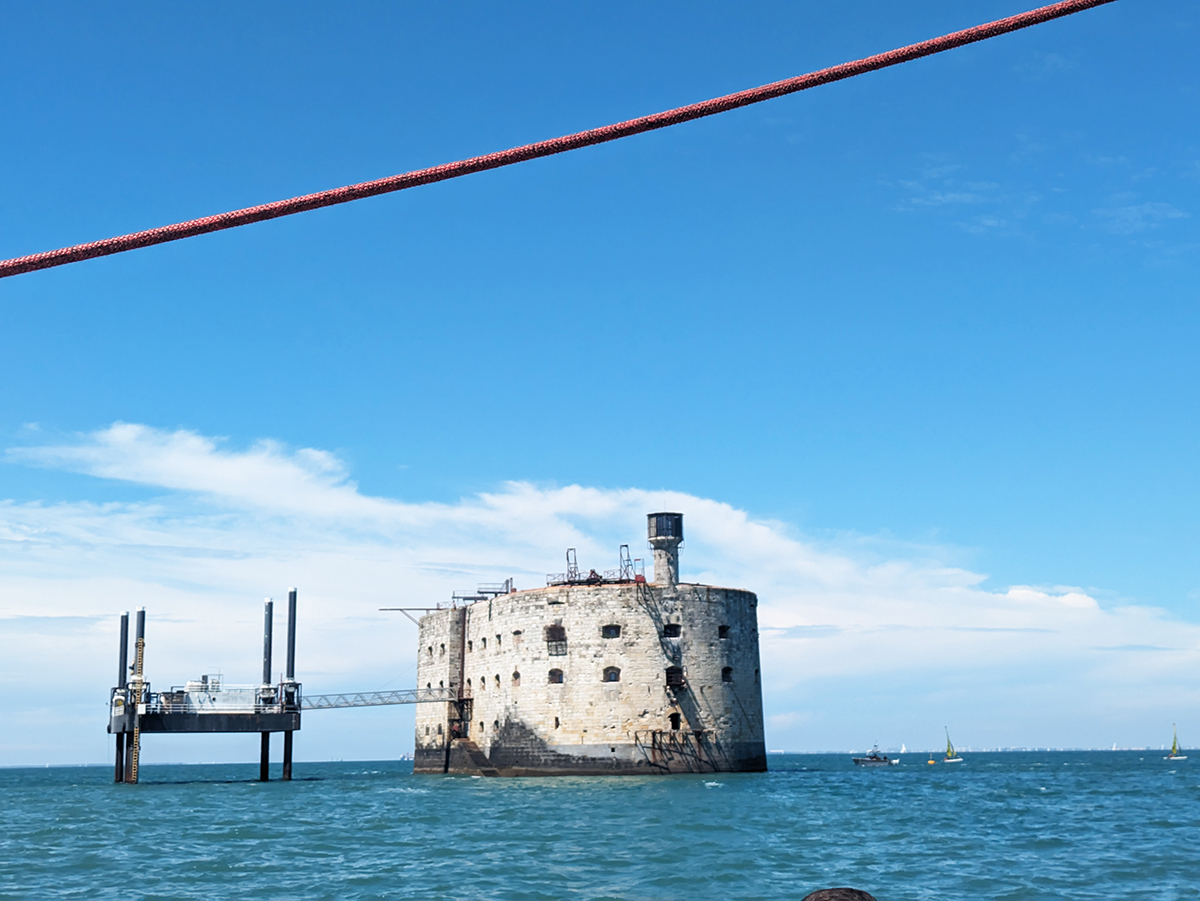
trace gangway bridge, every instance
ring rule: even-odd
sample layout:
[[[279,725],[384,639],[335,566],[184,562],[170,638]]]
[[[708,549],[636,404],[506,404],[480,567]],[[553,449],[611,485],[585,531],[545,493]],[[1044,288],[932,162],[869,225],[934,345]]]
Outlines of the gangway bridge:
[[[341,708],[396,705],[435,702],[458,701],[460,697],[456,688],[425,688],[378,692],[357,692],[307,696],[303,698],[302,710],[334,709]]]
[[[460,689],[440,687],[314,695],[304,696],[301,683],[295,680],[295,634],[297,591],[293,587],[288,595],[287,653],[286,675],[278,684],[272,684],[273,601],[266,600],[264,612],[264,648],[262,684],[255,685],[226,685],[220,675],[205,675],[165,691],[152,691],[144,670],[145,634],[145,608],[137,609],[133,664],[129,665],[129,613],[121,615],[118,684],[111,690],[108,731],[116,736],[115,782],[137,783],[142,733],[261,733],[260,780],[269,780],[270,734],[283,732],[283,780],[291,780],[293,733],[301,728],[301,711],[458,701],[462,699]]]

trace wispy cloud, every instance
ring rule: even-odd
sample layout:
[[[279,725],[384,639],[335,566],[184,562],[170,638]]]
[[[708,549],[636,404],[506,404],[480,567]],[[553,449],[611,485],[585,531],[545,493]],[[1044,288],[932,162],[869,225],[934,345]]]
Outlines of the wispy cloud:
[[[1100,221],[1102,228],[1112,234],[1123,235],[1135,234],[1158,228],[1166,221],[1189,218],[1189,214],[1166,202],[1145,202],[1134,204],[1120,204],[1098,209],[1093,211]]]
[[[63,697],[89,696],[101,708],[115,653],[115,612],[144,604],[151,613],[151,665],[156,683],[179,681],[220,665],[232,680],[254,680],[260,597],[296,584],[302,590],[301,661],[308,691],[399,684],[412,678],[414,627],[376,608],[443,601],[453,590],[514,576],[520,588],[543,584],[545,572],[560,570],[562,549],[576,546],[584,566],[615,566],[617,544],[643,545],[645,513],[656,508],[679,509],[687,516],[689,538],[682,562],[687,579],[749,588],[759,593],[764,684],[775,746],[828,747],[855,741],[854,724],[902,716],[932,734],[946,717],[973,721],[998,743],[1082,742],[1077,734],[1044,736],[1042,731],[1079,729],[1070,718],[1101,695],[1110,708],[1128,710],[1176,704],[1185,690],[1172,675],[1200,664],[1200,628],[1148,607],[1102,605],[1086,590],[1068,587],[984,588],[985,576],[952,564],[953,549],[925,546],[867,552],[851,541],[831,546],[722,502],[676,492],[511,483],[452,503],[414,503],[362,494],[334,453],[265,441],[240,449],[207,435],[122,423],[75,439],[7,451],[12,464],[63,469],[162,490],[153,502],[0,503],[0,674],[29,717],[41,714]],[[74,724],[44,733],[47,744],[78,748],[79,732]],[[0,739],[0,762],[29,762],[23,751]],[[1034,699],[1006,713],[1016,697]],[[364,756],[386,752],[365,746]]]

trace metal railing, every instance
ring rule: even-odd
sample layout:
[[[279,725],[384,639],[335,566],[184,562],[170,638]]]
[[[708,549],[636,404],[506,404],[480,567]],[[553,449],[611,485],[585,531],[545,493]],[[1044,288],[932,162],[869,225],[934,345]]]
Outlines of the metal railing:
[[[140,703],[145,706],[139,711],[142,715],[159,714],[177,715],[182,714],[277,713],[295,712],[305,706],[300,683],[283,683],[273,686],[225,686],[210,692],[191,692],[179,689],[161,692],[151,691],[148,681],[143,687]],[[126,707],[136,703],[132,686],[113,688],[110,695],[110,709],[115,716],[124,713]]]

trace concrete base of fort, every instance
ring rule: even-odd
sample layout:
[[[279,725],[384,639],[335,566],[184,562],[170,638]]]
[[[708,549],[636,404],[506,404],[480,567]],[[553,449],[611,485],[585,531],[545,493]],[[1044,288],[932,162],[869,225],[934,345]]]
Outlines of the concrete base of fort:
[[[496,776],[595,775],[664,775],[690,773],[742,772],[762,772],[767,770],[765,746],[762,742],[718,743],[704,736],[680,732],[654,732],[641,736],[634,742],[553,746],[543,741],[531,730],[510,722],[486,753],[473,741],[460,738],[440,747],[417,747],[414,757],[414,773]]]

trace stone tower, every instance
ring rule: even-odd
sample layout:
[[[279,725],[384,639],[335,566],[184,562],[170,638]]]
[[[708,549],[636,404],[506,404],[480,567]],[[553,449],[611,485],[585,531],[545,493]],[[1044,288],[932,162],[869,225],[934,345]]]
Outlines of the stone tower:
[[[481,775],[629,774],[766,770],[755,595],[748,591],[680,582],[678,563],[683,534],[681,513],[650,514],[648,533],[655,557],[654,583],[626,567],[602,574],[585,569],[549,576],[547,587],[506,593],[426,614],[420,620],[417,687],[453,689],[459,700],[417,705],[414,771],[421,773],[467,773]]]
[[[648,515],[648,538],[654,557],[654,583],[660,586],[675,586],[679,580],[679,552],[683,539],[683,514],[673,513],[653,513]]]

